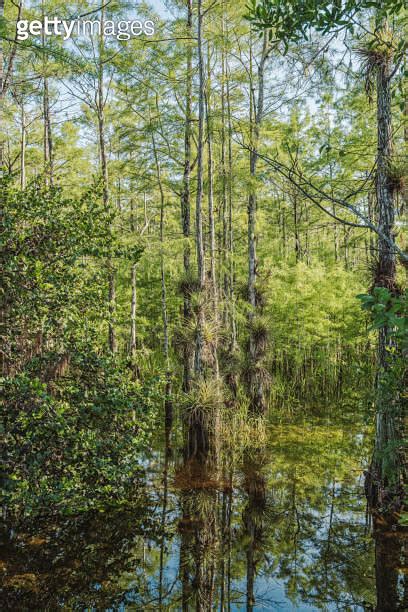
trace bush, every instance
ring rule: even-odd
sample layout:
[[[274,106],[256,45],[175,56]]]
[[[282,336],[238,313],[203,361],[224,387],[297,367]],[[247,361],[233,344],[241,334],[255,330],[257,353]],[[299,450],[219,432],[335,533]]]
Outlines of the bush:
[[[76,357],[68,376],[50,385],[25,373],[3,380],[4,400],[1,405],[4,444],[3,463],[3,498],[7,508],[14,515],[48,512],[53,509],[68,513],[109,505],[119,505],[136,493],[138,477],[140,473],[140,452],[148,446],[159,382],[154,380],[144,386],[125,376],[123,368],[119,368],[107,359],[87,355]]]

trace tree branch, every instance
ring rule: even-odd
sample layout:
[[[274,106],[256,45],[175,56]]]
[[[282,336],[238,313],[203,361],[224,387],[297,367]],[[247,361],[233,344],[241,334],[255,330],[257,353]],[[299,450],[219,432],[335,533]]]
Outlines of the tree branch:
[[[273,168],[288,180],[306,197],[320,208],[324,212],[336,220],[344,225],[366,229],[369,229],[375,233],[392,248],[404,263],[408,263],[408,253],[399,248],[393,240],[389,238],[360,211],[353,205],[341,198],[334,197],[323,191],[315,185],[309,180],[304,178],[298,171],[287,167],[278,161],[262,154],[241,143],[243,148],[254,153],[263,161]],[[361,224],[350,222],[337,216],[329,211],[320,203],[315,194],[311,194],[307,188],[311,189],[317,193],[320,198],[341,206],[353,214],[364,223]]]

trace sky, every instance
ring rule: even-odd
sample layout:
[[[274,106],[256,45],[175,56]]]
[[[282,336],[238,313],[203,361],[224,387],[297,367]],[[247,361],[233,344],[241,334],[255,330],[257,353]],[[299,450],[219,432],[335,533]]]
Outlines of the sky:
[[[164,0],[148,0],[149,2],[154,8],[162,17],[165,17],[169,14],[165,6],[165,4]]]

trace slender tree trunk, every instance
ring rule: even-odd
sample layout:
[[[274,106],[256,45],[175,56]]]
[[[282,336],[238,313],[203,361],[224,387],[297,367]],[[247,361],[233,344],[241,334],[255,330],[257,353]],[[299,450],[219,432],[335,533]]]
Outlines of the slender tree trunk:
[[[208,210],[210,265],[210,280],[215,312],[217,309],[217,294],[216,271],[216,262],[215,260],[216,246],[214,207],[213,171],[213,155],[212,132],[211,103],[211,83],[210,48],[208,43],[207,86],[206,103],[207,135],[208,176]]]
[[[345,226],[343,226],[343,240],[344,260],[344,266],[345,270],[349,270],[349,245],[348,240],[349,232],[349,228]]]
[[[22,99],[21,104],[21,131],[20,154],[20,185],[21,189],[25,189],[26,183],[26,166],[25,162],[26,146],[26,121],[24,101]]]
[[[391,162],[393,149],[391,102],[391,73],[392,63],[389,59],[379,66],[377,77],[377,142],[378,146],[377,159],[377,178],[376,183],[378,214],[378,226],[384,236],[385,240],[380,236],[378,240],[379,259],[376,283],[394,291],[395,284],[396,261],[394,252],[388,241],[395,239],[394,232],[394,197],[393,188],[389,180],[389,166]],[[384,353],[380,359],[384,362]]]
[[[297,195],[295,192],[293,195],[294,218],[295,245],[295,255],[296,263],[300,262],[301,256],[301,250],[299,233],[298,222],[298,206]]]
[[[407,79],[405,79],[404,84],[405,82],[404,95],[404,110],[403,114],[404,122],[404,141],[405,145],[408,145],[408,86]],[[407,62],[406,57],[405,55],[404,64],[404,70],[406,74],[407,68]]]
[[[269,53],[268,44],[268,34],[264,33],[262,55],[258,66],[257,83],[257,94],[252,77],[252,45],[251,49],[251,64],[250,68],[251,80],[250,127],[251,128],[250,175],[251,180],[248,201],[248,299],[250,307],[249,316],[249,357],[250,361],[248,375],[249,380],[250,410],[255,413],[263,413],[266,409],[264,384],[260,374],[259,366],[263,351],[260,350],[256,337],[252,332],[252,325],[258,310],[256,296],[257,261],[256,252],[256,228],[257,204],[255,183],[256,177],[257,155],[257,149],[264,110],[264,71],[265,63]]]
[[[109,315],[108,341],[109,349],[113,354],[116,353],[117,349],[115,324],[116,296],[116,288],[114,264],[111,255],[107,261],[108,271],[108,293]],[[109,209],[109,194],[108,171],[105,140],[104,114],[103,107],[99,105],[98,112],[98,128],[102,181],[103,185],[102,188],[103,202],[106,209]],[[99,102],[101,105],[103,98],[103,86],[102,81],[100,78],[98,93]]]
[[[43,29],[41,39],[43,51],[43,64],[42,68],[43,72],[43,145],[44,165],[46,180],[49,185],[53,185],[53,145],[51,119],[49,90],[48,71],[48,63],[45,48],[45,33]],[[42,0],[42,21],[44,24],[45,16],[45,12],[44,1]]]
[[[205,85],[203,51],[202,28],[203,23],[202,0],[198,0],[197,7],[197,44],[198,66],[199,81],[198,98],[198,128],[197,151],[197,183],[196,206],[196,240],[197,268],[200,296],[198,301],[197,312],[197,322],[194,365],[195,374],[200,376],[203,372],[203,368],[202,357],[204,345],[203,333],[204,321],[203,294],[205,290],[205,269],[202,212],[203,188],[203,157],[204,135],[205,104]]]
[[[237,348],[237,332],[235,310],[235,283],[234,260],[234,232],[233,209],[233,168],[232,145],[232,118],[231,109],[230,86],[229,70],[228,63],[226,63],[226,88],[227,104],[228,126],[228,220],[229,238],[228,242],[229,282],[229,301],[230,315],[231,337],[231,348],[234,352]]]
[[[52,132],[50,108],[49,91],[49,85],[48,78],[44,75],[43,92],[43,106],[44,128],[44,163],[47,180],[51,186],[53,183],[53,145]]]
[[[220,135],[221,141],[221,157],[220,161],[221,171],[221,204],[222,226],[222,238],[220,246],[220,262],[221,266],[220,283],[220,287],[222,287],[224,302],[224,324],[227,328],[229,315],[228,294],[229,288],[228,265],[227,242],[228,228],[227,213],[227,182],[226,159],[226,132],[225,128],[226,124],[226,66],[225,33],[225,7],[223,3],[222,26],[221,75],[221,131]]]
[[[368,211],[368,218],[373,224],[377,224],[377,221],[375,217],[374,204],[375,197],[374,192],[370,190],[367,197]],[[375,244],[374,237],[372,232],[370,232],[369,237],[370,266],[371,270],[375,259]]]
[[[99,36],[98,55],[97,114],[100,161],[100,165],[102,177],[102,193],[104,208],[109,209],[109,190],[108,167],[105,138],[105,105],[104,82],[104,57],[103,59],[104,51],[103,33]],[[114,265],[112,257],[110,255],[107,262],[108,272],[108,304],[109,312],[108,335],[108,344],[110,352],[114,355],[117,351],[117,345],[115,325],[116,297],[116,285]],[[101,20],[103,25],[104,19],[104,11],[102,10]]]
[[[136,355],[137,343],[137,329],[136,324],[137,302],[137,264],[133,262],[131,269],[131,329],[130,350],[130,354],[133,361]]]
[[[23,8],[23,0],[20,0],[18,4],[15,2],[12,3],[17,7],[16,24],[16,34],[8,57],[7,68],[4,74],[4,66],[3,45],[1,37],[0,39],[0,101],[10,86],[11,77],[13,73],[14,63],[17,51],[18,44],[17,35],[17,23],[21,20]],[[0,19],[4,18],[4,0],[0,0]]]
[[[184,146],[184,161],[183,186],[181,200],[181,218],[184,241],[183,252],[183,263],[186,280],[191,277],[190,248],[189,244],[191,229],[191,214],[190,210],[191,206],[190,200],[191,162],[192,115],[192,40],[187,43],[186,68],[185,117]],[[191,364],[189,347],[185,346],[183,352],[183,391],[188,392],[191,386]],[[185,325],[188,325],[192,315],[191,302],[189,291],[185,291],[183,298],[183,313]],[[192,25],[193,11],[192,4],[192,0],[187,0],[186,4],[187,8],[187,37],[193,38]]]
[[[394,252],[388,240],[394,240],[394,195],[392,186],[389,180],[389,167],[392,157],[393,148],[392,129],[391,96],[391,82],[392,58],[386,56],[377,69],[377,142],[378,146],[376,187],[378,215],[378,225],[384,237],[378,236],[378,264],[375,281],[377,286],[387,287],[393,294],[396,290],[396,260]],[[399,480],[399,466],[397,446],[397,415],[394,408],[395,398],[389,397],[387,390],[387,385],[382,382],[384,372],[388,370],[391,359],[390,350],[392,346],[392,340],[388,328],[382,328],[379,333],[378,354],[378,365],[379,369],[377,395],[376,442],[374,461],[375,476],[379,479],[380,489],[392,484],[396,486]]]
[[[138,375],[138,371],[136,363],[137,337],[137,324],[136,320],[137,310],[137,264],[132,262],[131,271],[131,301],[130,324],[130,353],[132,365],[136,375]],[[130,205],[131,210],[130,221],[130,226],[132,237],[135,235],[137,224],[137,217],[135,220],[134,200],[131,198]]]
[[[5,94],[4,87],[4,64],[3,45],[3,41],[0,36],[0,102]],[[4,158],[4,143],[2,139],[0,142],[0,174],[3,170]],[[0,19],[2,20],[4,17],[4,0],[0,0]],[[2,111],[2,108],[0,108],[0,111]],[[0,117],[1,121],[2,119],[1,115]]]
[[[163,347],[166,366],[166,381],[165,404],[165,430],[167,431],[171,426],[172,417],[171,378],[169,347],[168,313],[167,304],[167,294],[165,278],[164,243],[165,198],[161,174],[160,162],[158,156],[154,134],[152,132],[152,139],[153,151],[155,160],[157,176],[160,194],[160,237],[161,249],[160,256],[161,288],[162,317],[163,329]]]
[[[210,47],[208,42],[207,65],[206,110],[207,128],[207,157],[208,165],[207,169],[208,173],[208,211],[210,267],[209,274],[211,290],[211,297],[213,305],[214,320],[217,335],[218,325],[218,291],[216,273],[216,239],[215,226],[214,203],[213,174],[213,144],[212,142],[213,132],[211,112],[211,78],[210,55]],[[218,341],[216,337],[213,349],[214,354],[215,374],[217,379],[219,376],[218,348]]]

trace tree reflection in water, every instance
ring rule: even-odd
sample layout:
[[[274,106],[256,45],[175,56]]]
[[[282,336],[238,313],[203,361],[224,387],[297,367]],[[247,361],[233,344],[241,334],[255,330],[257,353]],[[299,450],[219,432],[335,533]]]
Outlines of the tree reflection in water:
[[[377,601],[376,611],[408,611],[408,530],[377,517],[374,520],[375,558],[375,566]]]
[[[75,517],[38,519],[22,526],[23,530],[16,533],[12,531],[4,532],[1,545],[0,610],[34,611],[65,609],[93,609],[104,610],[119,605],[130,586],[126,576],[130,576],[143,561],[144,537],[157,538],[158,524],[151,512],[149,501],[141,490],[140,503],[127,510],[117,511],[109,515],[99,512],[89,513]]]
[[[186,427],[186,435],[183,464],[176,474],[176,485],[180,492],[181,518],[179,522],[180,544],[180,573],[182,585],[182,611],[194,609],[200,612],[213,609],[219,542],[217,509],[218,495],[217,491],[220,486],[218,468],[218,450],[216,425],[217,415],[205,415],[200,411],[196,411],[190,415]]]
[[[257,568],[260,564],[263,556],[265,554],[264,547],[265,532],[267,525],[266,478],[262,471],[267,461],[264,449],[255,448],[245,452],[243,461],[244,489],[247,498],[243,513],[243,524],[246,546],[246,607],[248,612],[252,612],[256,603],[254,589]]]
[[[408,609],[407,552],[407,532],[376,516],[372,532],[367,525],[362,471],[370,456],[370,434],[353,414],[353,426],[349,421],[317,416],[290,423],[264,426],[263,435],[256,429],[244,438],[235,433],[233,419],[190,420],[180,450],[175,431],[172,449],[169,430],[146,461],[146,485],[141,485],[135,502],[121,510],[89,513],[72,517],[49,516],[4,529],[1,548],[0,609],[17,611],[53,609],[227,611],[242,610],[347,610],[383,612]]]

